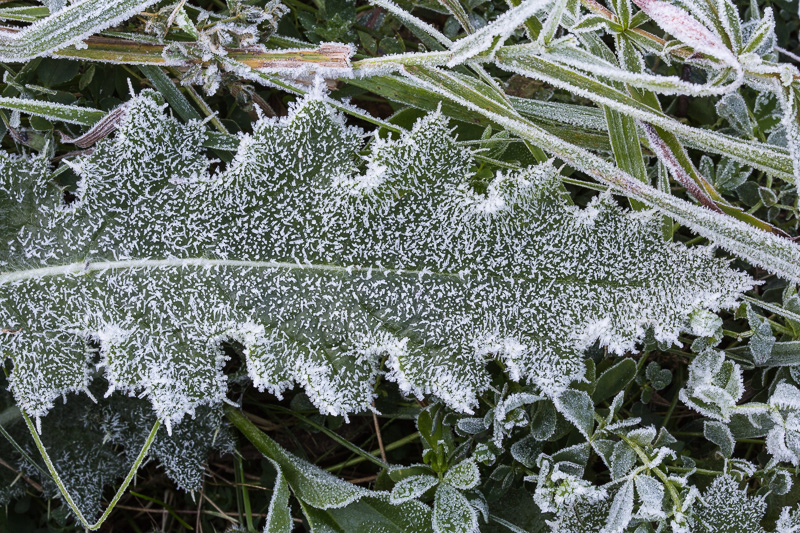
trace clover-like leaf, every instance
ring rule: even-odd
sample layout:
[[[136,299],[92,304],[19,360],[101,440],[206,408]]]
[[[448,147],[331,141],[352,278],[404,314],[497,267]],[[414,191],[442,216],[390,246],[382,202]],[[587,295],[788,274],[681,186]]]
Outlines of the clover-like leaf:
[[[465,497],[459,491],[447,484],[441,484],[436,490],[433,515],[433,528],[436,533],[472,533],[478,531],[478,519],[476,511]]]
[[[390,494],[390,503],[397,504],[422,496],[427,491],[439,483],[438,477],[432,475],[422,474],[405,478],[399,481],[393,488]]]
[[[466,459],[448,469],[444,476],[443,481],[460,490],[468,490],[477,486],[480,481],[480,472],[477,465],[473,459]]]

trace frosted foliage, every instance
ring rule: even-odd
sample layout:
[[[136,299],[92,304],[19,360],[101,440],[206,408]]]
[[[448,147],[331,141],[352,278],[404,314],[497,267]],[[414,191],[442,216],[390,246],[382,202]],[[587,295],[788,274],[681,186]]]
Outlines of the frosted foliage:
[[[542,512],[561,514],[579,504],[585,503],[590,504],[596,504],[608,499],[608,494],[604,488],[595,486],[591,483],[577,476],[574,472],[569,471],[577,465],[570,463],[558,463],[553,465],[549,457],[543,455],[538,459],[539,473],[536,479],[536,488],[534,492],[534,501]]]
[[[439,481],[435,476],[427,475],[416,475],[400,480],[393,488],[390,495],[390,503],[397,504],[419,497],[428,490],[437,485]]]
[[[772,409],[770,414],[773,424],[767,435],[766,444],[768,453],[778,461],[791,463],[796,466],[800,463],[800,389],[788,383],[782,382],[777,385],[769,400],[769,405]]]
[[[233,452],[233,443],[230,434],[222,424],[222,410],[204,407],[197,410],[194,417],[175,427],[169,436],[166,432],[160,432],[156,437],[149,451],[148,457],[154,458],[172,481],[181,489],[187,491],[199,490],[203,483],[208,455],[213,450],[224,452]],[[108,441],[125,446],[126,455],[132,463],[141,448],[130,443],[144,443],[154,423],[153,415],[146,402],[114,395],[108,403],[103,403],[97,423]]]
[[[460,492],[446,484],[442,484],[436,489],[433,516],[433,529],[435,533],[478,533],[479,524],[475,510]]]
[[[700,23],[681,8],[662,0],[633,0],[639,7],[664,30],[670,33],[684,43],[692,47],[697,51],[719,59],[728,64],[739,68],[737,59],[724,44],[719,36]]]
[[[796,508],[793,510],[788,507],[784,507],[776,524],[776,533],[796,533],[800,532],[800,508]]]
[[[517,6],[513,7],[493,21],[474,33],[456,42],[451,51],[452,56],[447,66],[452,66],[462,63],[480,53],[490,49],[494,46],[502,45],[511,34],[528,19],[552,3],[552,0],[525,0]]]
[[[461,462],[448,470],[444,477],[444,482],[460,490],[467,490],[476,487],[480,481],[480,473],[476,463],[472,458]]]
[[[728,475],[713,478],[714,479],[695,505],[694,513],[697,533],[757,533],[765,531],[760,524],[766,510],[767,504],[763,496],[748,496],[746,488],[740,490],[738,481]]]
[[[148,397],[159,417],[174,422],[200,405],[220,403],[227,392],[221,341],[232,340],[243,344],[247,370],[255,386],[277,395],[299,383],[322,413],[341,414],[363,410],[373,402],[373,382],[385,358],[388,378],[410,395],[434,394],[458,410],[469,411],[488,384],[486,360],[501,359],[513,378],[533,383],[553,397],[583,374],[582,350],[597,341],[618,355],[632,349],[651,326],[659,340],[674,342],[693,311],[730,306],[754,282],[706,249],[662,242],[659,218],[649,213],[626,214],[606,195],[582,209],[566,205],[558,193],[556,171],[549,163],[497,176],[484,195],[469,187],[472,155],[454,141],[442,116],[433,113],[396,140],[373,139],[365,171],[356,169],[364,136],[317,98],[303,99],[287,118],[259,120],[252,135],[243,135],[235,159],[226,169],[213,173],[201,147],[205,129],[198,121],[184,125],[168,117],[150,92],[135,99],[115,136],[99,142],[93,154],[72,160],[80,179],[77,201],[65,207],[49,185],[43,161],[0,156],[0,328],[0,351],[14,361],[11,387],[17,401],[30,415],[43,416],[61,393],[85,390],[95,369],[87,343],[100,345],[100,363],[112,388]]]
[[[741,398],[744,391],[742,372],[738,364],[725,359],[724,352],[709,349],[697,356],[689,366],[689,376],[685,388],[680,391],[680,400],[705,416],[722,421],[728,421],[737,403]]]
[[[85,516],[97,517],[100,511],[104,487],[115,484],[128,472],[155,422],[149,403],[144,400],[117,395],[107,399],[99,398],[96,404],[87,397],[75,397],[65,404],[59,401],[51,412],[41,420],[42,437],[56,470]],[[198,409],[197,416],[177,426],[170,437],[166,432],[158,433],[147,458],[154,461],[183,490],[198,490],[202,484],[208,455],[212,449],[228,452],[232,450],[232,438],[221,422],[221,410]],[[59,491],[39,460],[41,471],[26,460],[3,437],[0,441],[0,456],[12,467],[0,469],[0,504],[24,495],[27,485],[21,478],[14,482],[17,470],[45,486],[47,497],[58,497]],[[21,419],[2,425],[32,458],[38,458],[38,452],[26,426]],[[3,390],[0,394],[0,413],[13,404],[12,398]],[[91,389],[94,394],[102,392],[96,383]],[[4,380],[0,380],[0,388],[5,389]]]
[[[69,490],[77,506],[86,516],[97,517],[100,513],[104,486],[114,483],[126,473],[132,463],[107,438],[105,432],[93,422],[94,404],[87,398],[78,398],[66,405],[59,403],[50,415],[42,420],[42,439],[63,483]],[[3,438],[3,444],[0,448],[3,460],[10,464],[10,468],[2,467],[16,476],[16,470],[42,484],[46,498],[55,498],[59,496],[59,492],[51,477],[42,473],[44,466],[38,458],[38,451],[24,423],[20,420],[3,426],[24,450],[29,458],[37,461],[38,467],[26,459]],[[137,439],[124,443],[134,448],[141,447],[142,441]],[[21,485],[23,495],[27,484],[21,478],[14,485]]]
[[[595,503],[579,503],[559,513],[554,520],[548,522],[550,532],[555,533],[600,533],[605,526],[611,504],[611,499]]]
[[[654,477],[646,475],[640,475],[634,478],[637,495],[641,503],[641,505],[636,515],[643,520],[650,521],[666,519],[666,515],[662,508],[665,492],[664,485]]]
[[[622,485],[614,496],[613,500],[610,507],[606,524],[601,531],[601,533],[623,533],[632,518],[632,514],[635,501],[634,498],[634,482],[629,480]]]
[[[72,2],[65,8],[61,8],[67,3],[63,0],[49,0],[44,3],[53,11],[58,11],[16,32],[0,31],[0,61],[9,62],[24,62],[38,56],[48,54],[80,41],[84,38],[121,22],[155,3],[155,0],[85,0]]]

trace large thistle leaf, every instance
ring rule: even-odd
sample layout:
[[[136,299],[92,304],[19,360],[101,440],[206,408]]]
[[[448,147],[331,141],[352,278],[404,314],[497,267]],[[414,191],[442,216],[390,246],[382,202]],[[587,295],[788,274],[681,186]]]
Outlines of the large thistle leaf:
[[[72,164],[80,179],[77,202],[64,206],[42,160],[3,155],[0,159],[0,313],[0,350],[14,361],[11,387],[19,405],[29,414],[42,417],[60,394],[87,389],[94,366],[88,344],[100,345],[100,362],[112,388],[147,395],[161,419],[177,420],[200,405],[220,403],[226,395],[222,342],[232,340],[243,344],[247,369],[255,385],[278,395],[298,382],[322,412],[340,414],[362,410],[372,403],[374,381],[385,359],[386,375],[410,395],[436,394],[454,408],[469,411],[488,384],[487,360],[498,359],[512,379],[530,381],[552,396],[583,375],[582,350],[597,341],[618,355],[631,349],[650,327],[659,340],[675,341],[694,310],[727,307],[754,282],[703,247],[690,248],[662,241],[659,218],[648,213],[626,214],[606,195],[584,209],[566,205],[557,191],[557,172],[549,163],[496,177],[483,193],[470,186],[472,154],[454,141],[442,116],[432,113],[399,139],[374,139],[364,172],[357,170],[364,132],[349,126],[320,98],[308,97],[295,106],[288,118],[258,121],[228,168],[214,172],[202,149],[203,128],[197,121],[186,125],[169,118],[151,93],[133,99],[118,133]]]

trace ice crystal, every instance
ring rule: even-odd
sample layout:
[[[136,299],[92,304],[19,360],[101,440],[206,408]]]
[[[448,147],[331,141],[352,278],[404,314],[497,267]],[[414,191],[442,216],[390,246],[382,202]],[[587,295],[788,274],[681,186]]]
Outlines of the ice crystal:
[[[528,381],[553,398],[583,374],[583,349],[598,341],[617,355],[632,349],[650,327],[660,341],[675,341],[694,311],[730,306],[754,282],[746,275],[732,270],[708,248],[688,248],[661,240],[660,218],[650,213],[627,214],[608,196],[598,197],[586,210],[566,205],[557,190],[557,171],[548,163],[495,177],[485,195],[470,187],[472,153],[457,144],[439,113],[421,119],[412,130],[394,139],[373,138],[363,173],[358,170],[364,132],[349,126],[320,97],[306,97],[283,119],[260,119],[251,135],[242,135],[238,152],[229,167],[213,173],[201,146],[205,133],[199,121],[182,124],[168,116],[150,92],[134,99],[115,136],[98,142],[93,153],[70,163],[80,178],[76,201],[65,206],[42,159],[0,155],[0,327],[0,351],[15,363],[10,386],[19,405],[32,416],[45,416],[58,395],[86,390],[94,369],[87,343],[99,344],[100,362],[111,388],[148,397],[159,417],[174,422],[204,404],[219,404],[226,396],[224,340],[242,343],[247,371],[255,386],[277,395],[299,383],[322,413],[344,414],[365,409],[373,402],[373,381],[385,363],[386,376],[409,395],[433,394],[460,411],[469,411],[488,384],[487,359],[499,358],[515,379]]]

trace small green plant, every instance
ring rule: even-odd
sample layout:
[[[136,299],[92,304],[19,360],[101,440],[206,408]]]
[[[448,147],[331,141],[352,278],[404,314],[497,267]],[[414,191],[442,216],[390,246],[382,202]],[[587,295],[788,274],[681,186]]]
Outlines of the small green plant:
[[[492,2],[219,1],[203,4],[90,0],[69,4],[57,1],[0,7],[0,18],[18,25],[0,34],[0,67],[5,71],[0,99],[0,353],[6,362],[0,394],[0,502],[15,505],[0,520],[7,527],[255,530],[367,532],[683,532],[800,531],[800,374],[800,248],[797,244],[800,171],[800,73],[797,62],[797,6],[721,1],[535,0]],[[316,434],[331,444],[316,451]],[[155,508],[163,518],[145,523]]]

